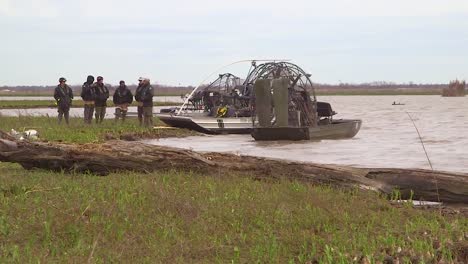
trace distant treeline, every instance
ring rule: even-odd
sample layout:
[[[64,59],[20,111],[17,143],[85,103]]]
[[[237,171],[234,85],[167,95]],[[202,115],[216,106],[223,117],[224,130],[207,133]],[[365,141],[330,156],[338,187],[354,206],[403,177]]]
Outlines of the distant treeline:
[[[374,82],[372,83],[367,83],[353,84],[349,83],[333,84],[326,84],[314,83],[315,87],[321,89],[443,89],[444,87],[448,87],[448,84],[422,84],[406,83],[400,84],[389,82]]]
[[[352,84],[347,83],[337,84],[325,84],[315,83],[313,84],[318,94],[347,94],[351,95],[356,94],[374,94],[378,95],[393,94],[419,94],[423,95],[425,94],[429,95],[433,94],[438,96],[444,88],[448,87],[448,84],[417,84],[411,83],[401,84],[382,82],[376,82],[374,83]]]
[[[313,83],[318,94],[341,95],[378,94],[384,95],[389,94],[441,94],[443,89],[449,87],[449,84],[423,84],[407,83],[401,84],[385,82],[375,82],[371,83],[351,84],[350,83],[330,84]],[[4,86],[0,88],[0,95],[52,95],[56,86]],[[155,87],[156,95],[168,96],[171,95],[181,95],[189,93],[195,88],[192,86],[171,86],[155,84],[151,86]],[[72,88],[77,96],[81,91],[81,86],[77,85],[71,85]],[[107,85],[112,92],[114,90],[119,86],[113,85]],[[127,85],[133,91],[136,89],[136,85]]]
[[[56,86],[0,86],[0,95],[17,95],[15,94],[24,95],[52,95]],[[154,84],[152,85],[156,92],[156,95],[168,96],[173,95],[180,95],[188,93],[196,87],[188,86],[169,86]],[[71,87],[74,92],[75,96],[80,94],[81,90],[81,85],[71,85]],[[119,85],[110,85],[106,84],[112,94]],[[136,85],[127,85],[132,91],[136,91]]]

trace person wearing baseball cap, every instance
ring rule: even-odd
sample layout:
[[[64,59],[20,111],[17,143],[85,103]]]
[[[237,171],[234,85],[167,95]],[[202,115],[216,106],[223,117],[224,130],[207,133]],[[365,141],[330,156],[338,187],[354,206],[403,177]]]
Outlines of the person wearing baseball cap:
[[[137,88],[135,92],[135,101],[137,101],[137,110],[138,118],[140,126],[143,126],[143,104],[141,101],[141,93],[143,86],[143,80],[146,78],[140,77],[138,79],[138,84]]]
[[[113,102],[116,107],[115,110],[115,119],[116,123],[121,117],[123,123],[125,120],[128,109],[128,107],[133,101],[133,95],[126,85],[125,81],[121,80],[119,83],[119,87],[115,90],[113,97]]]
[[[95,105],[95,114],[96,124],[102,123],[106,113],[107,101],[109,97],[109,90],[106,85],[104,85],[102,76],[98,76],[97,78],[97,82],[93,84],[94,87],[96,92]]]
[[[153,125],[152,116],[153,118],[153,99],[154,93],[153,88],[150,84],[149,78],[139,77],[139,84],[135,93],[135,99],[138,103],[138,118],[141,126],[149,127]]]
[[[55,89],[54,93],[54,97],[56,101],[58,108],[58,123],[60,124],[62,120],[63,117],[65,117],[65,121],[68,126],[69,122],[69,113],[73,97],[73,93],[71,88],[66,84],[66,78],[62,77],[59,78],[59,83]]]

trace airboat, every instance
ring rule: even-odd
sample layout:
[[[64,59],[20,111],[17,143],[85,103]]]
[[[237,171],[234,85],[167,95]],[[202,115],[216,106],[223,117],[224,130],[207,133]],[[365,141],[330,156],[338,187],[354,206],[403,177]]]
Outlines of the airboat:
[[[298,66],[292,63],[284,61],[273,61],[262,63],[257,65],[257,61],[252,61],[246,78],[242,79],[230,73],[219,74],[215,80],[207,85],[201,85],[194,89],[179,108],[167,109],[162,109],[157,117],[169,126],[190,129],[209,134],[251,134],[255,140],[297,140],[351,138],[357,134],[361,126],[361,119],[334,119],[335,112],[329,103],[317,101],[314,88],[309,75]]]
[[[244,85],[244,81],[240,78],[231,73],[223,73],[218,76],[216,80],[205,86],[200,86],[194,89],[189,96],[187,96],[182,106],[178,108],[163,109],[156,116],[169,126],[189,129],[208,134],[246,134],[250,133],[252,129],[251,118],[251,93],[252,85]]]

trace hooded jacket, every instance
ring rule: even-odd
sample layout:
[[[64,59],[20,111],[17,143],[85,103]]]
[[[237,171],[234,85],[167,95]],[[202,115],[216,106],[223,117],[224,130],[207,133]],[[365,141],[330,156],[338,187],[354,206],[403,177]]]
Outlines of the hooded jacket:
[[[84,101],[94,101],[96,96],[96,92],[94,87],[92,85],[94,81],[94,77],[91,75],[90,75],[87,77],[87,81],[83,83],[82,88],[81,96]]]

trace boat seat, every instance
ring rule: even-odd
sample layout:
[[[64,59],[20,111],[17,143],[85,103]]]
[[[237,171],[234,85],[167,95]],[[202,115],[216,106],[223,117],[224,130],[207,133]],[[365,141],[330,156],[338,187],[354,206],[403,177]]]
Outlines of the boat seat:
[[[330,104],[325,102],[317,102],[317,112],[319,117],[328,117],[332,116],[336,114],[336,112],[332,110],[332,108]]]

